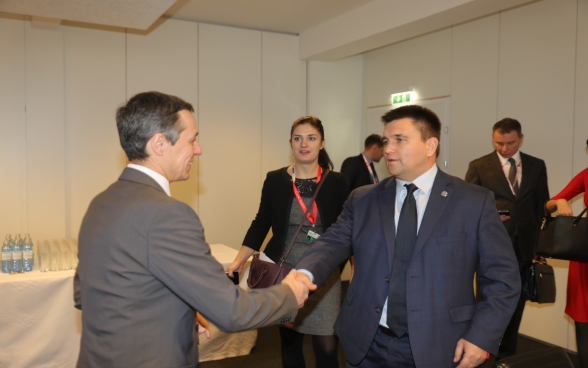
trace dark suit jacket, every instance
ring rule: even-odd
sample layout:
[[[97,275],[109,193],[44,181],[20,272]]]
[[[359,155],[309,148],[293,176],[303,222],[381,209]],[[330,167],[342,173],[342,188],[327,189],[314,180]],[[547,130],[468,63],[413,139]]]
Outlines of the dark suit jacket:
[[[499,219],[491,192],[448,175],[438,170],[419,230],[407,277],[408,332],[415,363],[417,368],[442,367],[456,367],[452,361],[457,342],[462,338],[495,355],[503,334],[518,301],[520,290],[520,279],[516,259],[507,234]],[[335,326],[335,331],[341,341],[347,361],[357,365],[365,356],[377,330],[388,291],[395,245],[394,209],[396,197],[396,180],[392,177],[382,180],[379,184],[359,188],[351,193],[337,222],[310,247],[295,268],[310,270],[318,285],[324,282],[333,269],[351,254],[355,255],[355,271]],[[483,301],[477,303],[474,295],[473,278],[478,268]]]
[[[523,261],[531,261],[534,255],[533,251],[540,219],[544,213],[544,205],[550,198],[548,188],[546,169],[544,161],[529,155],[520,152],[522,167],[522,181],[519,187],[519,193],[515,196],[512,192],[496,152],[492,153],[472,161],[464,178],[468,182],[482,186],[494,192],[497,210],[509,210],[511,218],[503,223],[507,230],[514,244],[515,235],[518,236],[519,252]]]
[[[196,213],[187,205],[168,196],[153,179],[138,170],[126,168],[117,182],[93,199],[82,222],[79,237],[79,263],[74,281],[74,299],[77,306],[82,308],[82,334],[78,367],[194,367],[197,362],[197,339],[195,335],[194,310],[198,310],[208,319],[225,331],[248,329],[292,319],[297,314],[297,301],[287,285],[247,293],[235,286],[226,276],[222,265],[213,258],[204,237],[202,225]]]
[[[263,185],[260,204],[257,214],[250,227],[243,241],[243,245],[255,250],[259,250],[270,228],[273,234],[264,251],[268,257],[277,263],[284,252],[286,246],[285,242],[287,234],[291,208],[294,197],[291,179],[286,167],[268,173]],[[340,173],[330,171],[317,196],[316,201],[323,228],[323,232],[335,222],[340,213],[344,203],[348,196],[349,192],[345,181]]]
[[[361,154],[357,156],[349,157],[345,159],[341,167],[341,174],[343,175],[349,186],[349,190],[351,191],[361,186],[372,184],[372,180],[368,169]]]

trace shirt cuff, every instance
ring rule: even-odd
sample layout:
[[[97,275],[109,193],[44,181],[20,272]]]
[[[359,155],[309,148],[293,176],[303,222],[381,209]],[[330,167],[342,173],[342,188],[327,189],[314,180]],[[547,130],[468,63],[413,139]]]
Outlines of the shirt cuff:
[[[311,280],[311,282],[315,283],[314,282],[314,278],[313,274],[309,271],[305,269],[299,269],[295,271],[306,274]]]

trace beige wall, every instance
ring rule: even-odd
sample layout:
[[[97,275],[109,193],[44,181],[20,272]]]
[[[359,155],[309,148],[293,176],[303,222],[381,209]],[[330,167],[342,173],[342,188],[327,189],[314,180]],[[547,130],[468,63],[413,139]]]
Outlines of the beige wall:
[[[171,20],[163,22],[149,33],[127,33],[124,29],[86,27],[78,24],[61,25],[58,30],[34,29],[25,18],[0,14],[0,142],[0,160],[4,181],[0,204],[0,235],[30,232],[35,239],[76,237],[84,213],[91,199],[116,179],[127,162],[119,144],[114,119],[115,109],[138,91],[156,90],[177,95],[194,104],[204,154],[193,167],[190,181],[172,184],[172,195],[188,203],[198,212],[205,226],[207,241],[238,247],[257,209],[263,179],[267,171],[288,165],[290,158],[288,141],[290,124],[298,117],[306,114],[306,62],[298,60],[298,38],[294,36]]]
[[[388,104],[390,93],[406,91],[412,85],[422,98],[431,100],[448,97],[451,101],[449,166],[451,175],[463,177],[471,160],[491,152],[491,127],[498,120],[507,116],[520,119],[526,139],[521,151],[546,160],[551,196],[560,191],[574,174],[588,166],[586,143],[588,136],[588,59],[588,0],[544,0],[364,54],[364,110]],[[576,350],[573,325],[564,313],[568,263],[563,261],[549,261],[555,268],[558,294],[556,303],[551,305],[527,304],[520,332],[572,350]],[[578,211],[582,204],[576,202],[575,207]]]

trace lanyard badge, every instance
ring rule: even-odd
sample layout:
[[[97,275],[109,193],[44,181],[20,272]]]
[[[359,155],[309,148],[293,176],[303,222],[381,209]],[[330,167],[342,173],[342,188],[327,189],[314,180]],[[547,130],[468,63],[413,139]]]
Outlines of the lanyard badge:
[[[297,200],[297,201],[305,215],[314,228],[316,222],[318,210],[316,203],[316,201],[313,201],[312,206],[312,214],[308,212],[308,210],[296,186],[295,181],[295,169],[293,165],[292,170],[292,183],[294,194]],[[320,234],[316,233],[312,229],[308,231],[305,240],[311,243],[320,237]],[[319,165],[316,181],[319,183],[322,175],[322,169]]]

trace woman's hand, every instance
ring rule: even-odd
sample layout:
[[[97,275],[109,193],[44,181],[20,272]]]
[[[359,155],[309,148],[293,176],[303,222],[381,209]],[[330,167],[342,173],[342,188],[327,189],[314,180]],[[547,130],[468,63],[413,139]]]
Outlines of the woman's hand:
[[[571,216],[573,215],[573,211],[568,201],[564,199],[559,199],[555,200],[549,200],[546,204],[546,210],[550,213],[557,211],[558,215]]]
[[[237,271],[238,273],[242,272],[245,264],[249,257],[254,253],[253,249],[243,245],[240,249],[235,259],[225,270],[229,277],[233,278],[233,272]]]

